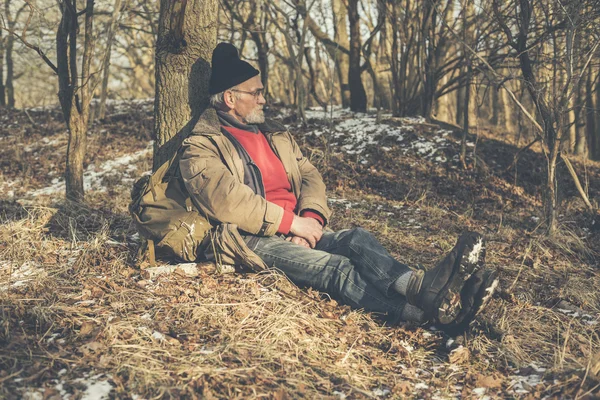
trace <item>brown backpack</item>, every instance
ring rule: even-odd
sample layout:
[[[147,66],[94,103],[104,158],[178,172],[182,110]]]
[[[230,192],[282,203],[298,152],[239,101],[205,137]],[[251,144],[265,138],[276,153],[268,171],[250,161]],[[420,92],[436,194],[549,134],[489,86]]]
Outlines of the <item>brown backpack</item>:
[[[140,178],[134,185],[131,191],[131,201],[129,208],[134,223],[139,232],[147,241],[147,254],[151,266],[155,265],[156,255],[172,258],[182,261],[191,262],[195,261],[202,252],[204,247],[203,243],[211,229],[211,225],[207,219],[196,210],[188,194],[178,173],[166,175],[178,156],[177,152],[171,159],[166,162],[151,175]]]

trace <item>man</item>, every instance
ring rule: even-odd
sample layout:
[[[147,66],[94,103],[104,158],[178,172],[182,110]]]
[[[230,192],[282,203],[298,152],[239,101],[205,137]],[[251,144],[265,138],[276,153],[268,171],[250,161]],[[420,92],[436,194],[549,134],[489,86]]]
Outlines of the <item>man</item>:
[[[216,246],[216,253],[225,253],[227,248],[238,262],[250,259],[281,271],[299,287],[311,287],[326,293],[343,304],[376,313],[393,323],[401,321],[432,322],[449,332],[467,325],[489,298],[497,282],[495,273],[484,269],[485,245],[481,235],[471,232],[463,234],[452,251],[434,269],[414,271],[393,258],[370,233],[360,228],[335,232],[325,232],[331,213],[327,205],[325,186],[320,174],[302,153],[290,133],[279,123],[264,120],[263,108],[265,101],[259,71],[239,58],[237,50],[232,44],[220,43],[213,52],[210,83],[211,107],[204,113],[190,136],[184,142],[179,165],[182,179],[194,204],[220,231],[220,236],[239,238],[234,244]]]

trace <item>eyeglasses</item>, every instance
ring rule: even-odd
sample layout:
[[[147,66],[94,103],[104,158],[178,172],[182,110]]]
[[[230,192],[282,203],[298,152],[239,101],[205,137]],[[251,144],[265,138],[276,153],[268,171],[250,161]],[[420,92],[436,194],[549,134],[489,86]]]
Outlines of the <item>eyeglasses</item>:
[[[262,88],[251,92],[250,91],[246,91],[235,89],[230,89],[231,91],[236,92],[244,93],[252,95],[256,101],[261,95],[264,95],[264,88]]]

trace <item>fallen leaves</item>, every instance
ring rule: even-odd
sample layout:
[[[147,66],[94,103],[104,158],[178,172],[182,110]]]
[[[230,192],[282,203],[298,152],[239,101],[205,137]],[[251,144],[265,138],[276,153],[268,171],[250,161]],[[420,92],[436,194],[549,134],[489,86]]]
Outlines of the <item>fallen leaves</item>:
[[[476,387],[480,387],[494,389],[501,389],[504,380],[501,376],[497,374],[487,375],[477,374],[475,384]]]
[[[451,364],[460,365],[464,365],[469,363],[470,359],[470,352],[468,348],[461,346],[457,348],[453,350],[452,350],[449,356],[449,361]]]

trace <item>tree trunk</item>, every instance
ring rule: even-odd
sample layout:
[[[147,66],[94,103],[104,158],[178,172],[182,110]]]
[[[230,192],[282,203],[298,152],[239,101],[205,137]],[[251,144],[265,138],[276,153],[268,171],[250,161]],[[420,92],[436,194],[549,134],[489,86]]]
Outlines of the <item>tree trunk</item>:
[[[14,64],[13,59],[14,35],[8,35],[6,45],[6,79],[5,83],[6,93],[6,103],[9,108],[14,108],[15,104],[14,83]]]
[[[506,91],[501,89],[500,94],[502,104],[504,128],[508,134],[512,134],[516,133],[515,117],[512,105],[512,101]],[[510,84],[507,81],[506,85]]]
[[[347,15],[348,11],[345,4],[342,0],[332,0],[332,4],[334,20],[335,42],[346,49],[350,48],[348,33],[346,25]],[[348,79],[349,77],[349,54],[346,54],[336,49],[335,56],[336,68],[340,84],[340,89],[342,101],[342,106],[345,108],[350,107],[350,88]]]
[[[117,22],[120,14],[121,4],[121,0],[115,0],[114,9],[112,16],[107,39],[107,44],[103,64],[103,77],[101,89],[99,110],[97,118],[102,119],[105,117],[106,107],[106,102],[108,91],[108,85],[112,44],[114,39],[117,27]]]
[[[83,168],[87,142],[87,125],[77,112],[72,112],[70,118],[67,122],[69,133],[65,176],[66,188],[66,196],[69,200],[76,201],[83,201],[84,197],[84,183],[83,178],[84,168]],[[75,102],[75,97],[72,97],[73,102]],[[71,108],[76,107],[74,103]]]
[[[464,119],[464,113],[463,109],[465,101],[465,88],[463,87],[458,87],[456,91],[456,108],[455,123],[459,125],[463,125]],[[459,73],[464,73],[462,69]]]
[[[586,91],[586,97],[585,101],[586,105],[586,126],[588,149],[589,158],[592,160],[600,160],[600,141],[598,114],[595,108],[595,104],[600,104],[600,88],[599,84],[593,85],[593,75],[592,68],[589,68],[587,72]],[[596,98],[594,100],[594,93]]]
[[[5,83],[6,97],[6,105],[10,108],[14,108],[15,104],[14,89],[14,64],[13,60],[14,36],[15,35],[9,34],[6,39],[5,57],[6,61],[6,79]],[[9,30],[14,30],[15,26],[15,21],[11,18],[10,11],[10,0],[5,0],[5,11]]]
[[[421,114],[427,121],[431,120],[432,109],[437,85],[435,74],[435,50],[436,43],[435,30],[437,13],[433,1],[425,1],[423,15],[423,20],[421,30],[420,57],[422,65],[422,71],[423,91],[421,97]]]
[[[494,126],[495,129],[497,129],[499,121],[500,96],[498,90],[494,87],[490,87],[490,106],[491,110],[490,120],[490,124]]]
[[[79,29],[77,19],[78,13],[75,1],[68,0],[60,4],[62,13],[61,20],[57,33],[57,68],[59,83],[59,99],[63,113],[69,132],[65,175],[66,187],[66,198],[75,201],[83,201],[84,197],[83,170],[83,164],[86,148],[86,140],[91,94],[90,89],[93,85],[90,79],[90,71],[91,57],[94,45],[92,32],[93,26],[93,14],[94,0],[86,0],[84,48],[81,65],[81,77],[77,71],[77,36]],[[77,85],[82,82],[81,86]]]
[[[466,151],[467,147],[466,145],[467,139],[469,132],[469,119],[471,88],[471,67],[470,64],[467,68],[467,75],[466,82],[464,90],[465,95],[464,98],[464,103],[462,108],[463,114],[463,130],[462,134],[460,154],[459,158],[463,169],[467,169],[466,156]]]
[[[395,117],[400,116],[400,105],[399,101],[401,92],[400,66],[398,61],[399,51],[399,38],[398,17],[397,13],[398,7],[395,1],[392,5],[392,11],[390,16],[391,22],[392,39],[390,59],[391,78],[392,98],[392,112]]]
[[[578,155],[584,155],[587,149],[586,142],[585,121],[584,116],[582,112],[585,111],[584,103],[583,90],[585,90],[585,85],[579,85],[576,95],[576,108],[575,119],[576,141],[574,153]],[[591,67],[588,68],[591,70]]]
[[[360,20],[358,12],[358,0],[348,0],[348,14],[350,30],[350,46],[349,69],[348,78],[350,89],[351,102],[350,106],[352,111],[362,112],[366,112],[367,108],[367,101],[366,94],[361,77],[361,68],[360,64],[361,52],[360,25]]]
[[[0,28],[0,107],[6,106],[6,99],[4,81],[4,63],[5,51],[4,40],[2,37],[2,32],[4,31]]]
[[[268,57],[269,45],[266,39],[264,32],[260,33],[255,31],[251,31],[251,36],[257,48],[258,58],[258,64],[261,75],[261,79],[264,87],[264,96],[267,97],[269,96],[269,85],[268,87],[269,75]]]
[[[156,45],[156,73],[154,165],[155,170],[172,156],[179,148],[182,142],[192,129],[201,113],[208,106],[208,85],[210,73],[210,63],[212,52],[216,45],[218,0],[161,0],[160,8],[158,37]]]

